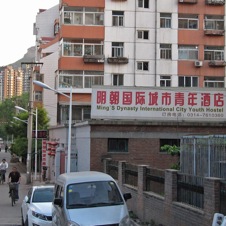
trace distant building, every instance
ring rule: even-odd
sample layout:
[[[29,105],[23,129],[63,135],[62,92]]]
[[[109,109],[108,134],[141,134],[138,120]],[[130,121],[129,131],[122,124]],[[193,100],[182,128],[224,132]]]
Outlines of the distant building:
[[[22,95],[23,91],[23,71],[20,69],[13,69],[13,67],[11,66],[7,66],[4,71],[4,76],[3,81],[4,79],[4,88],[3,99],[11,98],[15,96],[18,96]]]

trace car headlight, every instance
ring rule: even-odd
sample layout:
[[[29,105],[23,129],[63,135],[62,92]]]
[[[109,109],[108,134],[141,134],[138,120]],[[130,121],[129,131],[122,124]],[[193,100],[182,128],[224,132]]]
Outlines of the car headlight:
[[[40,219],[47,221],[50,221],[51,220],[50,217],[47,216],[43,214],[38,213],[34,211],[32,211],[32,215],[37,218]]]
[[[80,225],[72,221],[68,221],[68,222],[67,226],[78,226]]]
[[[130,226],[131,225],[131,221],[129,216],[128,215],[126,216],[120,221],[119,226]]]

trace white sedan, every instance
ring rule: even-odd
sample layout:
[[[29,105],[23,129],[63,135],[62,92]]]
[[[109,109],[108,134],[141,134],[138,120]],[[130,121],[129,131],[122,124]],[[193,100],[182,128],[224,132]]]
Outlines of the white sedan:
[[[30,226],[37,225],[48,226],[52,225],[52,204],[54,193],[54,186],[52,185],[45,185],[41,186],[34,186],[29,190],[27,195],[25,196],[21,206],[22,224],[24,226]]]

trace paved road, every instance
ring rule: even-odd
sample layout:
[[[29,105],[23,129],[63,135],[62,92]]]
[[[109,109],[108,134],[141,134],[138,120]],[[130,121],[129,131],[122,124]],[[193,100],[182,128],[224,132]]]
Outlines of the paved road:
[[[20,199],[17,201],[16,205],[12,207],[11,204],[8,192],[9,191],[8,186],[5,182],[2,186],[0,183],[0,226],[16,226],[21,225],[21,206],[22,200],[27,193],[28,189],[29,189],[30,185],[26,185],[26,172],[24,167],[21,167],[21,164],[17,163],[10,163],[11,156],[9,152],[5,153],[3,149],[0,153],[0,161],[4,158],[6,159],[9,164],[9,167],[6,173],[6,177],[7,179],[8,175],[12,168],[12,166],[17,166],[18,170],[21,172],[22,178],[19,190],[19,195]]]

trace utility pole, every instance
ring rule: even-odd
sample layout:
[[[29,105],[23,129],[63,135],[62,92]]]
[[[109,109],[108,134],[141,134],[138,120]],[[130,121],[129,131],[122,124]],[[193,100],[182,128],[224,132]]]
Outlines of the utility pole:
[[[26,183],[29,184],[31,183],[31,163],[32,145],[32,133],[33,115],[33,82],[34,70],[34,66],[44,65],[43,64],[43,63],[36,62],[38,63],[32,62],[22,62],[21,65],[22,68],[22,65],[26,65],[26,67],[31,66],[31,71],[29,79],[30,79],[29,84],[30,84],[30,88],[29,103],[28,110],[29,114],[28,123],[27,137],[28,141],[27,158],[27,165],[26,163],[27,170],[26,175],[27,173]]]

